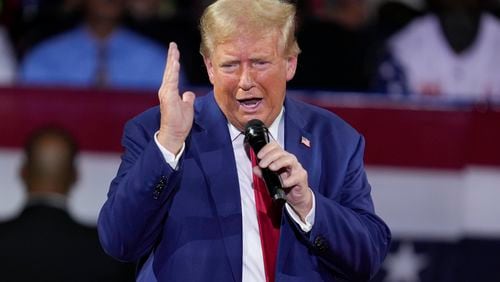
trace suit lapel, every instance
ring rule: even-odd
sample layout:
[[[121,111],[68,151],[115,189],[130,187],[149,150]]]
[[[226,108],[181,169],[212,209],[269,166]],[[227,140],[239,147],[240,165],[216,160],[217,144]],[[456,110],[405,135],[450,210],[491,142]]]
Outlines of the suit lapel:
[[[302,119],[302,115],[297,107],[296,102],[286,97],[285,104],[285,150],[295,155],[305,170],[310,172],[312,168],[312,147],[316,144],[311,144],[308,146],[302,143],[302,139],[312,140],[312,134],[306,130],[306,122]],[[288,221],[284,216],[281,225],[281,230],[280,243],[278,255],[277,268],[279,270],[283,269],[287,257],[293,242],[297,240],[294,236],[293,227],[290,228]],[[309,179],[308,179],[310,187],[315,187],[316,183],[314,183],[309,174]]]
[[[302,119],[302,115],[296,105],[294,101],[287,98],[285,104],[285,150],[295,155],[301,164],[308,172],[311,167],[312,163],[312,151],[311,147],[315,144],[305,145],[302,141],[304,137],[307,140],[312,140],[312,134],[305,129],[306,124],[304,120]]]
[[[241,204],[238,177],[236,167],[234,154],[226,119],[216,103],[212,93],[203,99],[198,113],[196,113],[194,129],[191,135],[191,143],[198,154],[192,154],[200,166],[208,186],[208,192],[212,202],[214,215],[218,220],[219,227],[223,238],[227,258],[232,270],[234,281],[241,281],[242,263],[242,231]]]

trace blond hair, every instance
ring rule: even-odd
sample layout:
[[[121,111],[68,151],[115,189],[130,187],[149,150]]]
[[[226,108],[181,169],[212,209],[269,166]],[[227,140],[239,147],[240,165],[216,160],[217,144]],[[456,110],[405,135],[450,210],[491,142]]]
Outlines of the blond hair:
[[[235,38],[240,34],[263,35],[278,31],[280,36],[279,44],[281,44],[286,56],[295,55],[299,54],[300,50],[295,37],[295,16],[296,10],[294,5],[280,0],[218,0],[205,9],[200,21],[201,38],[200,53],[205,57],[209,57],[217,45],[228,41]]]

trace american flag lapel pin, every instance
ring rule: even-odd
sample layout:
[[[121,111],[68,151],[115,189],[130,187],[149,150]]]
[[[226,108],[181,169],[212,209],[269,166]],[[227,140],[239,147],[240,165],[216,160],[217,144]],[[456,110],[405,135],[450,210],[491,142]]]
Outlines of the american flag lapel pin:
[[[307,147],[310,148],[311,146],[310,140],[303,136],[301,138],[301,144],[302,144]]]

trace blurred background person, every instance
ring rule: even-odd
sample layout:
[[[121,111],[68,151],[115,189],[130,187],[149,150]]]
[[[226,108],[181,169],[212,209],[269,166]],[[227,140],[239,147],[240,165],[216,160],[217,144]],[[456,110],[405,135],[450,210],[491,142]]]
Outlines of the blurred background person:
[[[0,21],[5,25],[11,37],[16,50],[16,55],[20,58],[31,48],[42,40],[75,26],[81,18],[81,8],[83,0],[32,0],[28,1],[8,0],[3,0],[1,3]]]
[[[124,0],[84,0],[85,12],[84,23],[76,28],[56,36],[41,43],[27,54],[21,66],[19,77],[21,83],[32,85],[55,85],[85,87],[147,89],[154,89],[158,87],[161,81],[162,73],[166,58],[165,48],[158,44],[122,27],[121,22],[125,6]],[[181,83],[186,83],[183,78]]]
[[[297,38],[302,50],[299,58],[296,76],[290,81],[290,85],[295,88],[306,89],[320,89],[340,91],[367,91],[369,87],[371,68],[373,68],[376,49],[374,45],[375,41],[373,26],[370,21],[369,17],[367,0],[326,0],[321,2],[311,1],[308,6],[304,4],[307,10],[302,15],[302,22],[299,26]]]
[[[200,40],[198,28],[198,19],[207,1],[193,0],[126,0],[126,11],[124,21],[127,27],[155,41],[163,46],[167,46],[172,41],[176,42],[183,51],[183,55],[180,59],[185,76],[190,85],[199,86],[208,86],[209,82],[204,72],[204,64],[202,58],[199,53]]]
[[[16,70],[16,61],[15,54],[12,48],[8,33],[7,32],[4,27],[0,25],[0,85],[10,84],[14,82]]]
[[[428,0],[430,12],[412,22],[388,41],[387,53],[378,69],[377,90],[391,94],[413,94],[421,96],[430,96],[453,100],[487,100],[500,98],[500,54],[497,49],[500,44],[500,23],[498,19],[484,10],[484,1],[476,0]]]
[[[172,39],[162,32],[163,29],[167,29],[167,35],[174,27],[170,25],[166,26],[169,20],[175,18],[178,11],[175,1],[171,0],[125,0],[126,14],[125,21],[128,27],[130,27],[136,31],[153,39],[161,42],[166,46]]]
[[[376,16],[376,32],[379,41],[384,42],[393,35],[400,30],[417,17],[422,15],[425,4],[425,0],[372,0],[381,3],[376,3],[374,8]]]
[[[67,198],[77,178],[77,173],[75,163],[77,152],[76,144],[70,135],[61,129],[55,128],[43,128],[33,134],[27,141],[25,149],[25,158],[20,173],[28,195],[28,199],[25,207],[21,214],[16,218],[0,224],[0,258],[1,280],[21,282],[28,281],[50,281],[54,282],[63,281],[133,281],[133,269],[128,265],[117,263],[105,255],[100,246],[95,228],[82,225],[72,219],[66,209]]]

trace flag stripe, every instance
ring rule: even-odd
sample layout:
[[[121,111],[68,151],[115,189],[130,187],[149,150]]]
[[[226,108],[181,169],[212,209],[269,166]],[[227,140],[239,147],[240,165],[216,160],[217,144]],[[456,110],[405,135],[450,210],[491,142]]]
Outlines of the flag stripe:
[[[421,167],[447,169],[462,169],[472,164],[496,166],[500,166],[500,131],[497,126],[500,122],[500,111],[493,108],[477,109],[472,106],[449,107],[427,109],[417,106],[410,106],[404,103],[397,104],[383,99],[376,103],[360,103],[355,98],[337,105],[321,100],[312,101],[338,114],[350,123],[366,137],[366,152],[365,159],[368,164],[411,167]],[[21,147],[30,130],[47,123],[55,123],[65,127],[74,134],[83,150],[110,152],[121,152],[120,140],[125,122],[134,116],[150,107],[158,104],[156,95],[125,92],[99,92],[92,90],[2,88],[0,92],[0,120],[7,121],[0,123],[0,147]],[[308,92],[293,93],[300,97],[305,96]],[[335,102],[338,96],[331,96],[331,101]],[[197,92],[205,93],[206,89]]]

